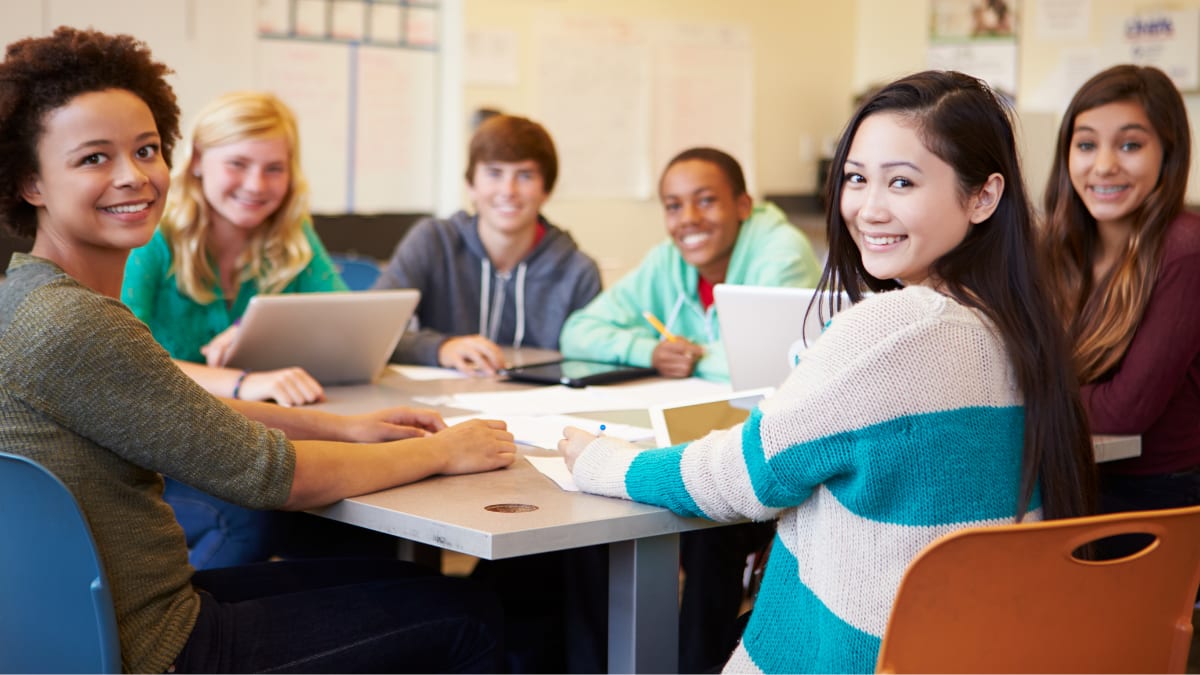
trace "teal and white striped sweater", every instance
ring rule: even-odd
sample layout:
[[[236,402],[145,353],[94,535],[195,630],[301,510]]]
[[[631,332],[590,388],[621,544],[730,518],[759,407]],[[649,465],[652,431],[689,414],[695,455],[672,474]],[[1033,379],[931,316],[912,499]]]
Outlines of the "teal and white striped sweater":
[[[765,400],[743,425],[711,434],[691,444],[643,451],[614,438],[602,437],[590,444],[575,464],[575,479],[585,491],[661,505],[681,514],[722,520],[778,518],[778,531],[750,623],[725,670],[729,672],[872,672],[900,577],[911,559],[933,539],[961,527],[1014,522],[1020,478],[1024,416],[1022,402],[1003,344],[988,322],[952,299],[920,286],[873,296],[837,316],[775,395]],[[1035,494],[1029,519],[1040,518],[1040,494]]]

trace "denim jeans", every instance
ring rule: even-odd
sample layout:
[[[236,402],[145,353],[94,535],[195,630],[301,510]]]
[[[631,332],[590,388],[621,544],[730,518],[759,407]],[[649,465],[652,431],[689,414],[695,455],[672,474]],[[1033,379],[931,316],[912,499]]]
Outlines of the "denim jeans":
[[[175,663],[174,672],[500,672],[504,662],[502,611],[495,597],[466,580],[443,577],[416,565],[394,560],[348,559],[317,559],[275,562],[196,572],[192,583],[201,592],[202,606],[195,628]]]
[[[276,554],[285,557],[371,557],[396,558],[397,542],[392,536],[325,519],[311,514],[256,510],[237,506],[172,479],[165,478],[164,500],[173,508],[177,520],[184,530],[189,550],[189,562],[198,570],[244,565],[265,561]]]
[[[1200,504],[1200,469],[1166,474],[1140,475],[1126,475],[1102,472],[1100,481],[1101,513],[1109,513],[1176,508]],[[1097,547],[1100,559],[1108,559],[1127,556],[1140,550],[1153,540],[1151,535],[1131,534],[1112,537],[1102,540]]]

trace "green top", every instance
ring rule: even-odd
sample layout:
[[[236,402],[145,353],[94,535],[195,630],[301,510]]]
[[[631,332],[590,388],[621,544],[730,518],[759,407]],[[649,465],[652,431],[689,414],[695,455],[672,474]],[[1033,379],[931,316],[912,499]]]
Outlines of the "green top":
[[[0,448],[38,461],[66,484],[79,503],[90,528],[112,590],[124,669],[128,672],[164,672],[179,654],[193,629],[201,605],[190,581],[192,574],[184,534],[163,497],[163,473],[220,498],[250,508],[280,508],[290,493],[295,467],[294,449],[283,433],[249,420],[209,395],[175,366],[167,354],[121,303],[87,289],[49,261],[16,252],[0,290],[0,426]]]
[[[560,338],[560,352],[570,358],[649,367],[660,336],[642,315],[647,310],[653,312],[673,334],[703,346],[706,352],[696,366],[695,375],[705,379],[728,382],[728,367],[720,337],[715,305],[703,309],[698,296],[699,271],[685,261],[672,241],[667,240],[654,247],[636,269],[568,318]],[[814,287],[819,279],[821,268],[806,237],[786,219],[785,214],[771,203],[756,205],[739,231],[724,283],[744,285]]]
[[[243,315],[251,298],[260,292],[255,279],[244,281],[230,306],[217,282],[213,284],[214,300],[207,304],[199,304],[180,290],[174,276],[172,251],[161,231],[157,229],[151,240],[145,245],[132,251],[127,262],[121,295],[121,299],[150,329],[154,337],[173,358],[202,364],[206,360],[199,350]],[[343,291],[349,290],[338,273],[336,267],[310,223],[306,221],[302,229],[314,253],[311,261],[280,293]]]

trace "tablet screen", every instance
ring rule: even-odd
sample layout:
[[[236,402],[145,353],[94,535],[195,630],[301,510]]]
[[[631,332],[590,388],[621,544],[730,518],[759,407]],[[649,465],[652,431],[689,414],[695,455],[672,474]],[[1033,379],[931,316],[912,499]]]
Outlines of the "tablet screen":
[[[550,384],[561,384],[574,387],[578,387],[623,381],[657,374],[653,368],[648,368],[574,360],[565,360],[560,362],[515,368],[503,371],[511,380]]]

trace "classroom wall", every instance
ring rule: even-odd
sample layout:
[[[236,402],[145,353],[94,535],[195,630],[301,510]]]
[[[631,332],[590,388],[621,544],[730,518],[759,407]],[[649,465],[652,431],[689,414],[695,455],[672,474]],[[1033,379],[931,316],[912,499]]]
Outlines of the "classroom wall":
[[[99,30],[132,34],[147,43],[155,57],[176,71],[170,78],[183,115],[184,129],[201,106],[225,91],[253,87],[254,68],[255,3],[242,0],[5,0],[0,7],[0,44],[6,45],[19,38],[47,34],[58,26],[92,27]]]
[[[1024,171],[1031,196],[1039,205],[1053,158],[1054,144],[1061,115],[1074,91],[1082,81],[1071,71],[1080,64],[1093,63],[1093,74],[1121,59],[1121,50],[1113,47],[1114,24],[1140,10],[1200,8],[1200,0],[1174,0],[1164,3],[1148,3],[1141,0],[1093,0],[1079,4],[1090,12],[1087,36],[1074,39],[1046,39],[1040,36],[1035,13],[1037,0],[1022,0],[1019,4],[1017,122]],[[854,59],[854,90],[859,91],[875,83],[887,81],[905,73],[924,68],[929,30],[930,0],[858,0]],[[1200,162],[1198,140],[1200,132],[1200,94],[1184,92],[1192,125],[1193,159],[1188,192],[1188,203],[1200,203]]]
[[[460,203],[457,187],[462,181],[444,179],[436,146],[461,145],[461,133],[447,142],[438,135],[452,126],[438,124],[435,111],[450,109],[455,119],[461,109],[461,78],[449,64],[436,71],[440,51],[424,49],[361,45],[353,48],[335,40],[279,40],[259,37],[259,3],[246,0],[6,0],[0,4],[0,45],[31,35],[45,35],[61,24],[131,34],[147,43],[156,58],[175,70],[170,79],[182,113],[182,129],[186,137],[196,113],[213,98],[232,90],[259,88],[275,91],[294,108],[300,123],[303,168],[312,188],[312,209],[317,213],[449,210]],[[440,0],[438,26],[454,39],[461,35],[460,0]],[[440,189],[448,184],[456,190],[447,198]],[[287,9],[288,3],[271,3]]]
[[[754,194],[813,194],[817,184],[817,160],[827,152],[851,111],[852,97],[867,87],[925,67],[930,0],[828,2],[818,0],[441,0],[443,49],[439,61],[439,129],[440,163],[429,170],[437,174],[437,212],[447,213],[466,204],[462,178],[470,112],[484,105],[538,118],[539,64],[543,61],[536,26],[547,16],[619,18],[634,22],[662,21],[734,26],[748,33],[753,54],[753,165],[749,167]],[[147,41],[157,56],[177,70],[174,79],[186,125],[201,105],[225,90],[255,86],[255,3],[241,0],[7,0],[0,4],[0,44],[66,23],[132,33]],[[1018,131],[1030,191],[1037,199],[1045,182],[1060,111],[1047,101],[1066,94],[1058,84],[1061,66],[1081,49],[1102,47],[1114,20],[1147,5],[1139,0],[1092,0],[1089,35],[1073,42],[1040,40],[1034,29],[1033,10],[1039,0],[1025,0],[1019,4]],[[635,266],[647,250],[663,238],[661,212],[650,194],[640,198],[585,198],[554,195],[545,209],[550,219],[571,231],[583,248],[598,258],[607,285]],[[464,81],[463,36],[479,30],[503,31],[515,38],[518,77],[510,84],[451,86]],[[1200,171],[1193,167],[1188,201],[1200,204]],[[1192,120],[1200,120],[1200,95],[1186,95]],[[728,84],[714,78],[711,93],[715,100],[728,94]],[[1172,0],[1169,9],[1200,7],[1200,0]],[[607,145],[621,140],[601,139]]]
[[[812,193],[816,186],[817,161],[822,146],[836,136],[851,108],[853,61],[845,56],[854,41],[855,3],[818,0],[742,0],[499,0],[464,0],[464,26],[468,34],[474,29],[509,31],[517,37],[520,78],[514,85],[464,86],[465,116],[477,107],[499,107],[511,113],[537,117],[538,64],[541,58],[536,30],[539,19],[549,13],[574,17],[620,17],[633,21],[667,20],[743,25],[750,33],[753,53],[755,183],[751,189],[757,196],[767,193]],[[544,209],[549,219],[569,230],[583,248],[597,258],[607,286],[637,264],[648,249],[664,237],[661,212],[655,199],[552,198]],[[727,94],[727,83],[713,81],[710,94],[714,99]],[[621,143],[621,139],[597,139],[604,143]],[[653,168],[655,178],[662,167]]]

